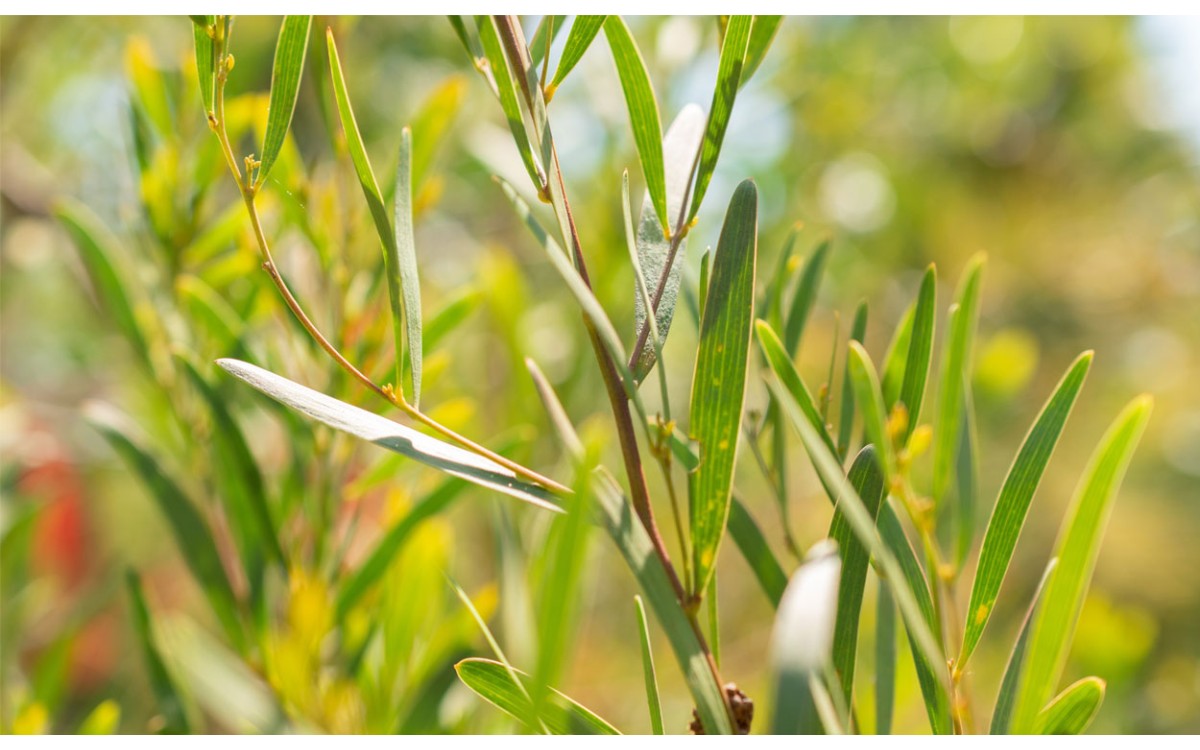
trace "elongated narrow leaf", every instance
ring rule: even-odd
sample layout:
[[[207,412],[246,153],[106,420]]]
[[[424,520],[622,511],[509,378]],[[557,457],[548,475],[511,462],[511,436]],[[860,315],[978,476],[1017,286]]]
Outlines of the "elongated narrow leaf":
[[[449,76],[426,97],[411,122],[413,146],[411,161],[411,186],[414,195],[420,195],[422,186],[439,150],[448,139],[448,134],[462,105],[468,82],[460,73]]]
[[[1082,354],[1074,361],[1044,406],[1019,451],[1001,489],[985,534],[968,607],[963,644],[958,663],[965,664],[978,642],[989,620],[1034,494],[1089,369],[1093,357],[1090,351]]]
[[[161,657],[154,635],[151,617],[144,596],[139,576],[130,570],[125,578],[130,602],[131,619],[146,668],[156,707],[163,721],[162,732],[166,734],[187,734],[190,730],[183,703]]]
[[[641,596],[634,596],[641,649],[648,708],[653,735],[664,735],[663,718],[656,673],[650,639],[649,626],[643,602]]]
[[[842,552],[842,571],[838,592],[836,624],[833,643],[832,663],[840,679],[846,704],[851,702],[857,652],[858,630],[862,602],[870,559],[868,549],[858,540],[840,508],[837,508],[828,536],[835,541]],[[871,445],[860,450],[849,471],[849,481],[864,503],[873,520],[877,517],[881,505],[886,494],[884,481]]]
[[[889,413],[899,398],[906,367],[911,340],[916,303],[914,301],[906,310],[895,330],[884,357],[881,386],[887,413]]]
[[[1051,573],[1057,565],[1057,558],[1050,561],[1036,589],[1007,665],[1000,687],[990,726],[989,733],[993,735],[1003,735],[1008,733],[1017,689],[1020,683],[1030,628],[1035,613],[1041,601],[1041,597]]]
[[[949,314],[949,328],[939,382],[937,409],[933,432],[933,462],[932,495],[935,504],[939,504],[950,485],[951,473],[959,441],[964,401],[964,387],[968,380],[971,368],[974,336],[977,323],[981,274],[984,260],[983,255],[975,255],[970,262],[961,281]]]
[[[887,416],[877,374],[869,356],[860,343],[851,341],[849,345],[848,354],[848,368],[856,402],[863,415],[864,427],[868,442],[875,446],[880,462],[886,477],[890,478],[896,475],[896,459],[891,437],[887,428]]]
[[[1105,695],[1106,683],[1098,677],[1087,677],[1076,682],[1065,689],[1038,714],[1035,725],[1035,733],[1046,735],[1078,735],[1086,731],[1096,716]]]
[[[772,730],[773,734],[820,734],[826,729],[820,717],[817,695],[822,674],[831,661],[831,652],[834,635],[841,564],[836,543],[827,540],[817,544],[808,552],[804,563],[792,576],[779,607],[771,638],[771,658],[777,677]]]
[[[792,299],[784,330],[784,341],[788,354],[792,357],[797,356],[802,335],[811,312],[816,302],[816,297],[829,249],[829,242],[821,243],[802,266],[798,283]]]
[[[930,265],[923,278],[914,314],[912,330],[899,399],[905,405],[908,417],[902,442],[906,441],[916,426],[920,417],[925,388],[930,368],[934,335],[936,307],[936,275],[934,266]]]
[[[461,681],[483,699],[514,717],[523,720],[532,710],[528,698],[514,681],[502,663],[480,658],[468,658],[455,665],[455,669]],[[580,734],[600,734],[613,735],[620,734],[612,725],[575,701],[553,689],[553,700],[544,704],[539,717],[549,731],[557,735]]]
[[[268,109],[268,119],[260,166],[256,180],[261,184],[267,177],[281,150],[293,116],[305,62],[312,16],[285,16],[280,31],[275,52]]]
[[[134,304],[119,265],[120,252],[117,245],[117,241],[91,210],[82,204],[69,200],[59,203],[54,210],[55,216],[67,231],[79,251],[100,302],[143,361],[149,364],[150,358],[147,336],[136,314]]]
[[[963,400],[962,415],[956,457],[955,479],[957,488],[956,521],[955,567],[960,569],[974,543],[979,492],[978,487],[979,461],[975,411],[972,390],[968,383],[964,383],[962,390]]]
[[[716,166],[743,72],[752,23],[752,16],[732,16],[726,29],[721,48],[716,82],[697,173],[688,218],[689,223],[697,215]]]
[[[545,15],[539,22],[529,43],[529,53],[531,62],[536,66],[541,64],[544,58],[549,52],[566,21],[567,15]]]
[[[643,202],[636,238],[637,255],[652,299],[661,285],[662,292],[655,310],[655,320],[660,341],[665,341],[670,328],[678,298],[682,277],[682,260],[686,251],[686,238],[680,240],[669,271],[667,267],[672,242],[666,238],[657,219],[650,195],[648,191]],[[663,141],[668,217],[674,223],[684,203],[695,156],[703,135],[705,119],[703,112],[697,105],[689,104],[682,109],[670,126]],[[640,383],[656,362],[656,354],[653,347],[643,342],[641,349],[634,352],[636,364],[632,371]],[[635,322],[638,341],[650,341],[643,329],[647,324],[647,307],[640,295],[635,295]]]
[[[214,40],[211,34],[215,21],[215,16],[192,16],[195,53],[199,86],[206,116],[213,110],[215,86],[215,59]]]
[[[606,21],[607,16],[601,15],[580,15],[575,18],[568,36],[552,80],[547,86],[546,99],[551,99],[554,92],[580,60]]]
[[[225,498],[242,557],[252,588],[252,598],[261,598],[262,562],[269,559],[286,572],[287,562],[276,533],[276,525],[267,502],[267,493],[259,468],[235,419],[228,409],[225,401],[201,374],[188,357],[177,357],[191,384],[201,396],[213,417],[213,432],[211,439],[217,468],[217,482]]]
[[[886,581],[880,579],[878,588],[875,651],[875,735],[887,735],[891,733],[895,698],[897,653],[896,648],[895,615],[895,605]]]
[[[331,75],[339,113],[353,164],[381,242],[393,321],[396,331],[397,350],[396,355],[398,364],[404,356],[400,338],[401,322],[411,315],[416,321],[408,320],[409,348],[418,350],[410,353],[412,364],[412,395],[415,403],[419,396],[420,360],[420,332],[419,287],[415,272],[415,251],[411,246],[404,254],[412,256],[404,259],[396,240],[402,228],[394,230],[353,113],[332,32],[328,30],[327,37]],[[411,241],[411,192],[409,192],[408,216],[410,220],[406,241]],[[410,295],[416,298],[415,308],[411,313],[404,308]],[[401,154],[401,171],[410,172],[410,167]],[[407,189],[411,191],[411,178],[406,176]],[[417,331],[415,343],[411,333],[414,325]],[[399,214],[404,208],[398,201],[396,210]],[[397,386],[402,389],[402,380],[398,379]],[[398,181],[402,178],[398,171]]]
[[[787,585],[787,577],[759,527],[741,500],[735,495],[732,502],[728,522],[729,533],[753,572],[757,581],[773,607],[777,608]]]
[[[663,235],[669,237],[672,233],[670,225],[674,217],[668,216],[667,189],[662,144],[661,122],[653,86],[640,52],[623,18],[614,15],[606,17],[603,25],[625,97],[634,138],[654,210]]]
[[[679,599],[666,569],[655,553],[653,545],[643,526],[611,475],[601,471],[596,474],[593,495],[607,531],[633,573],[660,625],[666,634],[694,701],[699,718],[707,734],[730,734],[732,730],[723,692],[709,664]]]
[[[941,704],[950,685],[939,643],[938,629],[929,599],[923,576],[896,517],[888,506],[884,506],[879,515],[878,526],[844,474],[836,457],[802,413],[794,398],[774,381],[768,381],[768,388],[779,403],[784,414],[799,433],[812,462],[825,483],[832,488],[848,523],[890,583],[914,647],[914,655],[929,665],[941,665],[931,676],[937,689],[933,696],[942,695]],[[932,702],[927,694],[927,704]]]
[[[501,107],[523,163],[533,185],[540,190],[545,182],[540,168],[535,160],[531,144],[534,140],[528,131],[520,106],[516,74],[510,68],[497,32],[495,22],[491,17],[481,16],[476,18],[480,40],[487,63],[490,68]]]
[[[565,410],[546,377],[533,359],[526,358],[525,363],[542,403],[562,445],[570,456],[577,461],[581,460],[584,454],[584,447]]]
[[[849,450],[853,431],[855,407],[854,394],[848,364],[843,377],[837,444],[838,455],[844,460]],[[868,313],[868,307],[866,302],[862,300],[856,310],[851,329],[850,340],[862,344],[864,340]]]
[[[753,311],[757,237],[757,191],[753,181],[742,181],[731,200],[714,258],[712,276],[702,323],[691,397],[690,436],[700,444],[700,467],[689,476],[690,524],[694,562],[693,594],[704,590],[712,573],[728,515],[734,467],[742,417]]]
[[[508,469],[486,458],[441,441],[393,421],[325,395],[251,364],[231,359],[223,359],[216,362],[225,370],[273,399],[306,416],[400,454],[448,474],[543,508],[561,512],[552,493],[542,487],[528,483],[518,478]]]
[[[420,399],[423,350],[421,300],[414,232],[412,162],[413,148],[411,131],[407,127],[402,129],[400,153],[396,178],[394,216],[395,240],[387,252],[394,253],[387,264],[389,295],[394,299],[398,294],[402,300],[404,334],[407,347],[400,345],[401,322],[398,318],[393,321],[396,337],[397,367],[397,383],[402,381],[400,352],[407,350],[409,357],[412,404],[417,407]]]
[[[1026,733],[1034,729],[1037,714],[1046,703],[1061,677],[1085,595],[1089,585],[1103,535],[1117,491],[1153,408],[1151,396],[1143,395],[1133,400],[1120,414],[1101,440],[1089,463],[1066,515],[1055,550],[1059,563],[1048,582],[1042,605],[1034,617],[1022,681],[1018,693],[1012,726],[1015,733]]]
[[[99,430],[116,452],[145,485],[167,522],[190,571],[203,591],[218,620],[238,650],[245,647],[245,639],[238,613],[238,605],[222,564],[211,530],[190,499],[174,480],[165,473],[155,458],[128,435],[132,428],[124,423],[124,417],[107,405],[92,403],[85,407],[85,416],[90,424]]]
[[[397,523],[387,530],[363,563],[345,578],[338,590],[335,609],[337,619],[340,623],[351,610],[374,585],[380,581],[411,535],[424,521],[444,511],[461,496],[468,483],[455,477],[446,480],[411,508]]]
[[[774,15],[755,15],[753,19],[746,53],[744,66],[739,81],[739,87],[743,87],[751,78],[763,61],[777,32],[783,17]]]

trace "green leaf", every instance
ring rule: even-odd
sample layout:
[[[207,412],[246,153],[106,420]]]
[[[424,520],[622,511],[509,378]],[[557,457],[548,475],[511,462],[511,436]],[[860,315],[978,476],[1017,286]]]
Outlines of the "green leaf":
[[[716,82],[697,173],[688,218],[689,223],[697,215],[715,169],[742,75],[750,34],[752,16],[732,16],[729,21],[721,48]]]
[[[895,605],[886,581],[879,579],[878,587],[875,650],[875,734],[880,735],[887,735],[891,733],[895,700],[897,655],[896,650],[895,613]]]
[[[130,602],[132,624],[145,664],[156,707],[163,721],[162,732],[166,734],[188,734],[190,730],[183,703],[161,657],[154,637],[152,621],[144,596],[139,576],[131,570],[126,573],[126,584]]]
[[[730,734],[732,730],[723,692],[717,681],[677,595],[667,570],[656,554],[649,536],[611,475],[601,470],[595,476],[593,491],[604,525],[638,582],[668,639],[695,703],[697,713],[707,734]]]
[[[857,539],[840,506],[835,512],[828,536],[836,542],[842,555],[842,568],[837,600],[837,615],[833,643],[832,663],[841,681],[845,703],[850,704],[855,670],[860,613],[870,559],[866,547]],[[872,520],[876,519],[885,494],[885,483],[872,447],[868,446],[861,450],[851,466],[848,476],[850,483],[863,501]]]
[[[413,145],[411,164],[411,183],[414,194],[419,194],[426,177],[443,142],[447,140],[447,135],[461,107],[467,85],[466,79],[460,73],[449,76],[426,97],[411,123]]]
[[[700,467],[689,476],[690,526],[694,563],[693,593],[703,592],[712,573],[728,515],[744,398],[754,301],[755,270],[757,250],[757,191],[753,181],[742,181],[731,200],[714,258],[711,282],[700,333],[691,400],[690,437],[700,443]]]
[[[672,233],[667,201],[667,187],[662,146],[662,132],[657,102],[649,75],[639,50],[624,20],[619,16],[606,16],[603,25],[625,97],[634,138],[653,207],[663,235],[669,237]]]
[[[800,278],[791,303],[784,330],[784,341],[788,354],[792,357],[796,357],[805,326],[816,301],[817,293],[829,249],[829,241],[821,243],[805,262],[800,272]]]
[[[775,381],[768,381],[768,389],[778,401],[782,411],[798,432],[815,468],[825,484],[833,490],[838,505],[858,539],[867,548],[881,573],[888,580],[911,638],[920,676],[921,661],[943,666],[930,674],[937,690],[930,694],[934,697],[948,693],[949,681],[939,643],[937,626],[923,576],[894,513],[885,505],[880,512],[877,533],[875,520],[845,475],[836,457],[802,413],[795,399]],[[935,709],[927,694],[927,707],[932,713]],[[936,708],[940,718],[942,708]]]
[[[793,575],[780,603],[771,638],[771,659],[777,678],[771,732],[775,734],[817,734],[837,731],[824,721],[820,707],[824,687],[820,680],[831,662],[841,565],[836,544],[826,539],[810,549],[803,564]]]
[[[546,182],[542,176],[540,169],[534,158],[531,141],[520,106],[517,90],[517,81],[514,73],[510,68],[497,32],[494,19],[484,16],[476,17],[480,41],[496,87],[496,92],[513,138],[532,184],[540,190]]]
[[[217,484],[221,489],[229,511],[229,516],[251,587],[253,609],[257,612],[262,601],[263,560],[273,560],[286,574],[287,560],[276,534],[276,524],[267,503],[267,495],[262,476],[240,428],[221,396],[200,373],[193,362],[187,356],[176,356],[187,377],[208,407],[213,419],[211,440]]]
[[[517,719],[523,720],[532,713],[533,709],[522,688],[513,679],[504,664],[489,659],[468,658],[455,665],[455,669],[461,681],[483,699]],[[612,725],[575,701],[556,690],[551,690],[554,699],[543,706],[539,718],[552,735],[597,734],[613,735],[620,734]]]
[[[213,110],[215,86],[215,56],[214,41],[209,31],[215,23],[215,16],[192,16],[195,53],[199,85],[206,116]]]
[[[761,64],[766,55],[782,21],[782,16],[768,15],[759,16],[755,15],[753,20],[746,52],[744,66],[740,77],[739,88],[745,86]]]
[[[397,169],[394,212],[395,240],[387,250],[390,254],[387,265],[389,294],[394,314],[397,306],[394,300],[399,296],[402,302],[405,342],[401,341],[401,319],[394,316],[393,326],[396,337],[397,367],[397,383],[402,381],[401,353],[406,347],[409,357],[412,404],[419,407],[423,350],[421,300],[413,224],[412,159],[413,151],[411,131],[406,126],[401,133],[400,157]]]
[[[245,638],[238,612],[238,605],[222,564],[212,533],[207,523],[178,484],[164,472],[159,463],[147,450],[136,443],[129,435],[133,428],[125,422],[125,418],[107,405],[93,402],[83,408],[86,420],[101,433],[120,457],[136,474],[149,491],[168,524],[190,571],[202,590],[227,635],[240,652],[246,648]]]
[[[546,15],[541,18],[529,43],[529,51],[530,59],[534,66],[539,65],[548,53],[566,21],[567,15]]]
[[[984,537],[968,607],[962,648],[957,662],[960,666],[966,663],[977,644],[989,620],[1034,494],[1088,372],[1093,356],[1091,351],[1082,354],[1075,360],[1052,393],[1025,439],[1008,473],[997,500]]]
[[[768,544],[762,532],[741,500],[735,495],[731,504],[727,530],[754,574],[757,581],[774,608],[777,608],[787,585],[787,576]]]
[[[364,562],[356,569],[345,577],[338,590],[335,609],[337,622],[342,622],[352,609],[373,586],[380,581],[405,544],[410,535],[426,520],[443,512],[460,497],[463,489],[467,487],[467,482],[455,477],[446,480],[412,507],[402,518],[384,533]]]
[[[936,272],[932,263],[925,272],[919,293],[913,319],[912,330],[899,398],[906,408],[908,416],[902,442],[906,441],[916,426],[920,417],[925,387],[930,368],[935,325],[936,303]]]
[[[899,398],[909,352],[916,304],[914,301],[906,310],[893,334],[883,360],[884,364],[883,375],[881,382],[886,414],[890,412]]]
[[[976,522],[976,510],[978,506],[978,481],[979,469],[978,442],[973,396],[969,383],[963,383],[963,405],[958,447],[956,453],[957,515],[957,541],[955,553],[955,566],[960,570],[974,542]]]
[[[468,289],[451,300],[424,325],[423,336],[423,342],[425,347],[432,351],[436,349],[439,343],[458,328],[478,307],[483,298],[480,291],[476,289]]]
[[[885,476],[889,478],[896,476],[897,471],[893,445],[887,426],[887,416],[877,374],[868,354],[859,342],[850,341],[848,352],[848,370],[856,402],[863,413],[864,427],[868,442],[875,446]]]
[[[1084,733],[1097,715],[1105,694],[1106,682],[1098,677],[1087,677],[1076,682],[1065,689],[1038,714],[1034,729],[1036,734],[1049,735],[1079,735]]]
[[[978,253],[970,261],[960,283],[949,313],[949,332],[940,375],[938,400],[933,432],[933,458],[932,497],[935,505],[939,504],[950,484],[951,472],[959,443],[965,397],[964,393],[971,369],[973,345],[978,316],[979,294],[984,256]]]
[[[1041,601],[1042,595],[1051,573],[1057,565],[1057,559],[1053,558],[1048,564],[1035,592],[1011,654],[1001,683],[989,730],[990,735],[1001,735],[1008,734],[1014,702],[1021,677],[1031,624],[1035,613]]]
[[[1048,582],[1042,605],[1034,617],[1021,685],[1019,689],[1012,724],[1014,733],[1026,733],[1034,728],[1039,710],[1045,705],[1061,676],[1073,637],[1078,618],[1099,551],[1099,546],[1116,494],[1149,418],[1152,407],[1152,397],[1144,395],[1133,400],[1120,414],[1101,440],[1086,469],[1067,512],[1055,550],[1059,563]]]
[[[525,363],[542,403],[563,447],[567,450],[568,455],[576,461],[582,460],[584,453],[584,448],[565,410],[545,375],[531,358],[526,358]]]
[[[55,206],[54,213],[75,244],[101,303],[145,364],[151,363],[147,336],[139,320],[125,280],[125,272],[120,267],[121,254],[116,239],[89,208],[72,200],[64,200]]]
[[[325,395],[256,366],[233,359],[221,359],[216,362],[228,372],[271,398],[308,417],[397,453],[404,455],[445,473],[548,510],[561,512],[553,494],[546,489],[519,479],[508,469],[486,458],[441,441],[393,421]]]
[[[855,406],[853,388],[848,365],[843,376],[837,445],[837,454],[843,459],[847,456],[852,438]],[[864,340],[868,313],[868,307],[866,302],[862,300],[856,310],[851,329],[850,340],[862,344]]]
[[[281,150],[293,116],[303,72],[312,18],[311,16],[290,16],[286,16],[281,26],[276,48],[271,83],[268,111],[268,119],[260,166],[257,173],[256,181],[259,185],[266,179]]]
[[[574,20],[552,80],[547,86],[546,97],[548,102],[558,87],[580,60],[606,21],[607,15],[579,15]]]
[[[651,197],[648,191],[643,202],[636,238],[637,255],[652,297],[661,284],[662,292],[655,310],[655,320],[660,341],[665,341],[671,325],[682,280],[683,258],[686,252],[686,236],[680,239],[668,273],[667,267],[672,241],[666,238],[656,217]],[[698,106],[691,103],[682,109],[668,129],[662,145],[664,156],[668,216],[676,217],[685,201],[695,157],[704,129],[704,114]],[[656,362],[655,348],[644,344],[635,352],[636,362],[633,373],[640,383]],[[635,298],[635,329],[640,341],[650,341],[643,329],[647,324],[647,305],[638,294]]]
[[[640,640],[648,707],[653,735],[664,735],[663,718],[656,673],[651,646],[648,623],[644,605],[641,597],[635,595],[634,599],[638,623],[638,629]]]

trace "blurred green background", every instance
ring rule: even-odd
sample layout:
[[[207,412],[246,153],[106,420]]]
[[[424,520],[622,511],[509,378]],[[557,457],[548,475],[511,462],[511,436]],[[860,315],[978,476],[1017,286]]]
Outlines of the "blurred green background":
[[[1109,685],[1095,732],[1200,732],[1200,149],[1194,20],[990,18],[918,19],[787,18],[763,66],[738,100],[723,153],[686,260],[694,272],[735,183],[748,175],[760,185],[760,269],[772,269],[787,232],[799,221],[801,251],[830,235],[834,251],[800,361],[806,376],[823,383],[831,346],[860,298],[872,301],[867,346],[878,359],[926,264],[937,263],[943,301],[972,253],[988,253],[977,359],[983,498],[990,503],[1026,429],[1060,373],[1081,349],[1096,349],[1096,362],[1038,495],[971,677],[979,717],[989,710],[1011,643],[1073,487],[1098,436],[1121,405],[1143,390],[1156,396],[1155,414],[1117,502],[1066,676],[1101,675]],[[197,278],[240,318],[239,355],[368,408],[380,408],[307,345],[259,271],[247,222],[206,127],[195,81],[190,23],[184,18],[5,18],[0,21],[0,449],[3,455],[2,730],[152,729],[156,711],[129,618],[124,571],[141,572],[152,612],[205,618],[203,602],[147,493],[79,414],[88,400],[110,401],[133,418],[200,497],[213,492],[204,435],[172,423],[170,389],[172,347],[205,361],[234,353],[198,319],[183,288]],[[427,356],[425,406],[472,437],[497,445],[531,427],[518,453],[538,469],[565,472],[521,360],[539,361],[585,433],[615,456],[602,389],[572,301],[489,177],[493,172],[526,182],[499,110],[443,18],[316,19],[290,149],[262,199],[277,258],[310,312],[374,373],[391,367],[378,247],[331,110],[322,34],[333,25],[360,124],[379,174],[391,174],[401,125],[434,111],[416,134],[438,144],[418,197],[417,245],[426,318],[463,298],[471,314]],[[238,412],[282,513],[293,576],[269,627],[277,654],[297,650],[295,671],[260,674],[293,722],[332,731],[388,731],[389,706],[420,706],[415,696],[452,662],[398,680],[390,699],[346,686],[312,622],[342,562],[322,548],[345,546],[349,566],[432,479],[427,472],[269,411],[243,389],[213,375]],[[498,612],[493,622],[515,660],[525,651],[510,562],[536,566],[537,514],[471,488],[451,511],[421,528],[368,617],[392,618],[430,644],[437,632],[462,633],[447,654],[486,654],[486,647],[445,584],[444,569]],[[616,72],[601,40],[554,98],[550,115],[598,296],[621,331],[633,333],[633,278],[621,239],[620,171],[642,183]],[[605,538],[592,540],[567,672],[559,687],[625,730],[647,731],[629,577]],[[148,369],[123,337],[51,210],[66,195],[86,204],[116,237],[163,346]],[[667,121],[687,102],[708,106],[718,59],[714,18],[630,18]],[[732,545],[724,545],[720,568],[722,672],[758,701],[766,697],[770,609]],[[242,103],[242,131],[264,110],[278,19],[238,18],[229,95]],[[422,731],[511,729],[500,714],[451,687]],[[791,492],[796,537],[806,547],[826,533],[830,511],[808,469]],[[657,643],[668,730],[683,731],[691,708],[665,643]],[[666,350],[676,402],[686,399],[695,332],[680,316]],[[906,649],[896,717],[899,730],[928,730]],[[737,482],[778,550],[783,547],[757,471],[742,460]],[[224,717],[199,678],[194,692],[207,729],[242,729],[246,716]],[[313,463],[297,465],[295,443],[309,443]],[[192,632],[183,623],[163,636],[170,645]],[[515,554],[502,540],[509,526],[520,541]],[[748,402],[765,403],[756,379]],[[400,622],[418,603],[420,623]],[[163,91],[158,111],[144,92]]]

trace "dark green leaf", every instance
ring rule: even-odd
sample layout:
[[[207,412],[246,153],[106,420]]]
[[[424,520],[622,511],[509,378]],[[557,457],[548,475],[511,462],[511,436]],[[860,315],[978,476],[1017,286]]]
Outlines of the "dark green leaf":
[[[897,654],[896,653],[895,606],[887,582],[880,579],[878,589],[875,652],[875,734],[880,735],[887,735],[891,733],[895,699]]]
[[[1116,494],[1149,418],[1152,407],[1152,397],[1144,395],[1133,400],[1120,414],[1101,440],[1088,465],[1067,512],[1055,550],[1059,562],[1048,583],[1042,603],[1034,617],[1022,679],[1013,715],[1012,728],[1015,733],[1027,733],[1035,728],[1037,714],[1046,703],[1061,678],[1085,595],[1089,586],[1102,538]]]
[[[957,542],[955,546],[955,566],[960,569],[971,549],[975,538],[976,516],[978,505],[978,484],[979,466],[978,445],[972,389],[969,384],[963,383],[962,394],[964,402],[956,458],[955,476],[957,488]]]
[[[700,467],[689,476],[690,524],[694,562],[693,594],[704,590],[712,573],[728,515],[735,459],[742,417],[754,301],[755,268],[757,251],[757,189],[748,179],[740,184],[731,199],[713,263],[712,277],[703,316],[691,398],[690,437],[700,443]]]
[[[818,289],[829,249],[829,242],[821,243],[803,265],[797,287],[792,300],[784,331],[784,341],[788,354],[793,358],[797,355],[804,329],[815,303]]]
[[[842,557],[841,579],[838,590],[836,623],[833,642],[832,663],[841,681],[845,703],[850,704],[856,663],[859,619],[869,563],[869,552],[857,538],[839,506],[835,512],[828,536],[836,542]],[[873,520],[877,517],[880,506],[886,493],[883,477],[871,446],[861,449],[850,469],[848,478]]]
[[[126,581],[130,602],[132,623],[145,664],[156,707],[163,721],[162,732],[166,734],[188,734],[190,729],[181,698],[164,664],[154,637],[151,617],[144,597],[139,576],[134,571],[127,571]]]
[[[1093,355],[1090,351],[1082,354],[1074,361],[1055,389],[1030,430],[1016,457],[1001,489],[984,537],[968,607],[963,643],[958,664],[966,664],[989,620],[1027,514],[1031,501],[1090,367]]]
[[[124,417],[103,404],[92,403],[85,408],[85,416],[90,424],[99,430],[116,452],[136,474],[149,491],[166,520],[189,569],[204,593],[218,620],[237,649],[244,650],[246,643],[238,612],[238,605],[222,564],[218,550],[209,526],[177,483],[165,473],[155,458],[128,435],[132,428],[124,423]]]
[[[757,581],[774,608],[778,607],[780,600],[787,585],[787,577],[759,527],[741,500],[735,495],[732,502],[728,522],[728,530],[730,535],[754,574]]]
[[[402,454],[443,472],[545,509],[561,512],[553,494],[541,487],[519,479],[508,469],[486,458],[441,441],[393,421],[325,395],[258,367],[238,360],[222,359],[217,362],[222,368],[273,399],[306,416],[397,453]]]
[[[662,147],[662,131],[657,102],[649,75],[636,43],[623,19],[615,15],[606,17],[603,25],[626,100],[631,125],[651,201],[663,235],[669,237],[672,233],[670,226],[672,218],[668,215],[667,188]]]
[[[533,712],[527,696],[502,663],[482,658],[469,658],[456,664],[455,668],[461,681],[479,696],[514,717],[523,720]],[[591,711],[556,690],[552,690],[553,700],[544,704],[538,718],[552,734],[560,735],[577,734],[600,734],[615,735],[619,733],[614,727]]]
[[[1039,713],[1035,725],[1035,733],[1046,735],[1078,735],[1084,733],[1097,714],[1105,694],[1106,683],[1098,677],[1087,677],[1076,682],[1065,689]]]
[[[607,16],[601,15],[579,15],[574,20],[552,80],[547,86],[546,99],[550,101],[554,92],[580,60],[606,21]]]
[[[920,417],[925,388],[930,368],[935,325],[936,303],[936,275],[934,266],[930,265],[923,278],[914,314],[912,330],[900,393],[899,401],[905,405],[907,412],[906,428],[900,442],[906,442],[917,424]]]
[[[722,43],[715,87],[703,144],[688,219],[689,223],[697,215],[715,169],[742,75],[750,36],[751,16],[732,16],[730,20]]]
[[[258,185],[265,180],[281,150],[293,116],[304,67],[312,16],[285,16],[281,27],[276,47],[268,108],[268,119],[260,166],[256,178]]]

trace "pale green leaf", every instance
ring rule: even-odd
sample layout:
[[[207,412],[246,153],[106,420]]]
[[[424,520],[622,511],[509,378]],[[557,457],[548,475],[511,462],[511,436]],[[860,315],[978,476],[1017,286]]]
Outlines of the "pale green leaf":
[[[934,266],[930,265],[924,274],[913,318],[912,330],[899,398],[907,410],[906,429],[900,441],[905,442],[917,425],[921,412],[925,388],[930,368],[934,335],[936,307],[936,275]]]
[[[641,650],[648,708],[653,735],[664,735],[664,729],[660,697],[650,640],[649,627],[643,602],[640,596],[634,596]]]
[[[206,115],[213,110],[215,87],[215,56],[214,41],[210,33],[215,23],[215,16],[192,16],[194,44],[199,86]]]
[[[1098,713],[1105,694],[1106,682],[1098,677],[1087,677],[1076,682],[1065,689],[1038,714],[1035,725],[1035,733],[1045,735],[1078,735],[1084,733]]]
[[[820,244],[802,266],[799,279],[791,303],[784,330],[784,341],[788,354],[792,357],[797,356],[801,339],[810,314],[815,305],[817,293],[829,249],[829,241]]]
[[[409,375],[413,406],[419,406],[422,377],[422,364],[423,352],[421,298],[414,233],[412,164],[413,148],[411,131],[407,127],[402,129],[400,155],[397,169],[394,212],[395,240],[387,250],[390,254],[387,265],[389,296],[394,300],[398,295],[402,301],[403,330],[400,318],[394,318],[393,324],[396,340],[397,364],[397,383],[402,382],[401,352],[407,349],[409,357]],[[400,341],[402,329],[405,341]],[[393,303],[393,312],[397,306]]]
[[[777,33],[783,17],[774,15],[755,15],[753,20],[746,52],[744,65],[739,82],[739,87],[744,87],[762,63]]]
[[[960,433],[965,396],[964,391],[971,369],[974,336],[977,323],[982,269],[985,257],[977,254],[970,261],[962,278],[949,314],[948,332],[939,382],[937,409],[933,431],[933,460],[932,497],[935,504],[939,504],[949,486],[957,448],[960,442]]]
[[[1044,589],[1051,573],[1057,565],[1057,558],[1050,561],[1035,591],[1007,664],[1001,683],[990,725],[989,733],[993,735],[1003,735],[1008,733],[1012,711],[1024,664],[1024,659],[1031,625],[1035,613],[1040,603]]]
[[[312,18],[311,16],[289,16],[284,18],[276,45],[268,108],[268,119],[260,166],[257,173],[256,182],[260,184],[265,180],[280,153],[293,116],[303,72]]]
[[[854,394],[848,364],[844,372],[841,395],[841,405],[839,413],[839,423],[837,443],[838,455],[844,459],[848,454],[852,438],[855,410]],[[868,313],[868,307],[866,301],[861,301],[856,310],[851,329],[850,340],[862,344],[864,340]]]
[[[455,665],[455,669],[461,681],[482,698],[515,718],[523,720],[532,714],[533,709],[527,696],[502,663],[482,658],[468,658]],[[552,700],[546,702],[537,717],[551,734],[561,735],[580,734],[596,734],[613,735],[620,734],[612,725],[572,699],[555,690],[551,690]]]

